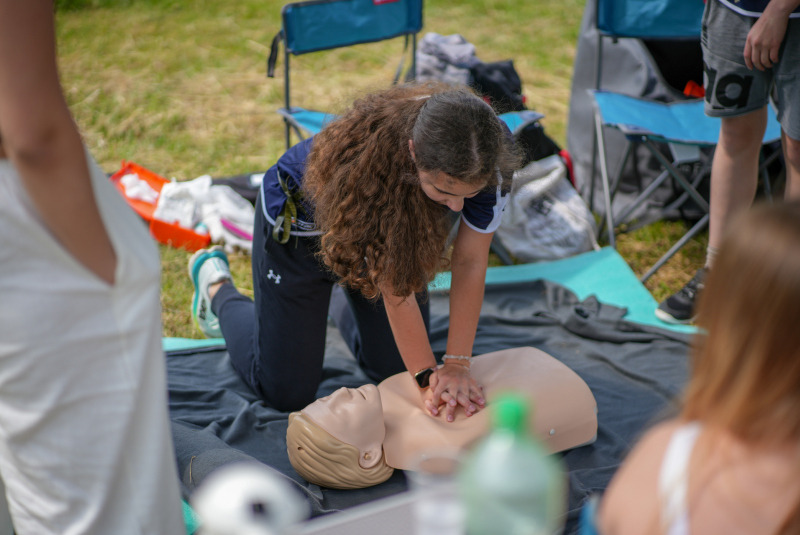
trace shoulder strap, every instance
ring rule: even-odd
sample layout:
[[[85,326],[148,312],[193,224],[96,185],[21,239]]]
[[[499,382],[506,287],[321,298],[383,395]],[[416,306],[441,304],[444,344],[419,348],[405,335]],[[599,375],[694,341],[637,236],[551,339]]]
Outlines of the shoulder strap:
[[[267,62],[267,77],[274,78],[274,72],[278,54],[280,42],[283,38],[283,30],[280,30],[274,37],[271,44],[270,49],[270,53]]]
[[[694,446],[702,430],[701,425],[697,422],[692,422],[678,428],[673,434],[669,443],[662,462],[658,483],[661,506],[661,518],[665,534],[670,535],[689,535],[687,495],[688,493],[689,463]]]

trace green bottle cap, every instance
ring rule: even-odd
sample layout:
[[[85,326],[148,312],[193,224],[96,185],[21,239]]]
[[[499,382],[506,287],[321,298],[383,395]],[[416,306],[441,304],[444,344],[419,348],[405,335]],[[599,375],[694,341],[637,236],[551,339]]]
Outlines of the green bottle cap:
[[[490,405],[492,409],[491,415],[494,429],[508,429],[517,434],[527,432],[527,423],[531,402],[526,398],[518,394],[509,393],[503,395]]]

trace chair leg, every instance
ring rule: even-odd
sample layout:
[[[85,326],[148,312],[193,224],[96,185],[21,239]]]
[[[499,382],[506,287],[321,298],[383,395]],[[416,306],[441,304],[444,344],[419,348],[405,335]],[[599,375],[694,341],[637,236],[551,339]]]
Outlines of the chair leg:
[[[675,168],[653,144],[649,139],[645,138],[642,140],[650,151],[668,171],[671,176],[677,180],[689,195],[705,212],[709,212],[709,207],[708,203],[682,174]]]
[[[611,204],[609,187],[608,172],[606,162],[606,154],[604,144],[602,118],[598,107],[595,102],[594,123],[595,121],[595,134],[598,141],[598,147],[604,198],[606,214],[606,221],[609,241],[609,245],[613,248],[616,248],[614,233],[613,216],[611,210]]]
[[[611,186],[610,199],[611,204],[613,207],[613,200],[618,189],[619,184],[621,180],[624,169],[631,154],[633,149],[633,143],[628,142],[622,159],[619,165],[618,172]],[[596,237],[599,237],[605,229],[605,221],[602,221],[598,227]],[[622,220],[616,217],[617,221],[621,221]]]
[[[294,130],[300,141],[304,140],[305,138],[301,129],[296,125],[292,125]]]
[[[637,198],[628,205],[625,208],[617,217],[617,221],[621,223],[625,222],[632,213],[664,182],[669,175],[668,171],[663,171]]]
[[[595,179],[596,171],[598,143],[597,132],[594,133],[592,147],[592,159],[590,175],[589,208],[590,212],[594,212]],[[602,57],[603,35],[598,32],[597,51],[595,66],[595,89],[599,91],[602,81]],[[597,115],[596,109],[594,114]]]
[[[672,257],[679,250],[691,239],[707,226],[710,218],[709,214],[706,214],[663,256],[640,278],[640,282],[644,283],[646,281]]]
[[[300,141],[304,140],[305,136],[303,135],[302,131],[297,125],[293,123],[288,119],[284,117],[285,126],[286,142],[286,151],[291,147],[291,132],[294,131]]]
[[[284,46],[284,63],[285,67],[284,76],[284,105],[287,112],[291,113],[290,84],[290,55],[287,46]],[[286,125],[285,130],[286,151],[291,147],[291,133],[289,119],[284,118]]]
[[[666,170],[669,176],[671,176],[680,183],[687,195],[706,213],[679,241],[670,248],[668,252],[657,261],[655,265],[648,270],[639,280],[644,283],[647,280],[659,269],[679,250],[691,239],[695,236],[708,225],[710,219],[708,202],[701,196],[692,183],[688,181],[678,169],[669,161],[664,156],[653,144],[648,138],[643,136],[642,141],[645,145]]]
[[[767,199],[768,203],[773,204],[773,197],[771,189],[771,178],[769,174],[768,167],[782,152],[782,147],[775,151],[767,158],[763,158],[763,146],[759,157],[761,161],[759,168],[762,174],[764,192]]]
[[[689,195],[685,190],[678,198],[666,207],[664,208],[664,212],[669,212],[680,208],[689,198]],[[697,189],[702,181],[706,176],[710,176],[710,166],[706,166],[699,172],[691,182],[693,187]]]

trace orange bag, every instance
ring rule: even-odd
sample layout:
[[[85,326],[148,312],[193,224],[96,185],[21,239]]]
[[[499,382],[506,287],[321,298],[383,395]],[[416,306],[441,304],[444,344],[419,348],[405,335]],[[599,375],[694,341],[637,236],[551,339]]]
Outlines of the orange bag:
[[[133,162],[127,162],[123,160],[121,168],[110,177],[111,182],[115,185],[122,195],[137,214],[149,223],[151,235],[160,243],[169,245],[176,248],[182,248],[188,251],[193,252],[206,247],[210,244],[211,239],[208,234],[199,234],[190,229],[184,228],[176,224],[158,220],[152,216],[156,205],[140,200],[127,197],[124,186],[120,182],[121,178],[128,174],[135,174],[142,180],[148,183],[155,191],[160,193],[162,186],[170,181]]]

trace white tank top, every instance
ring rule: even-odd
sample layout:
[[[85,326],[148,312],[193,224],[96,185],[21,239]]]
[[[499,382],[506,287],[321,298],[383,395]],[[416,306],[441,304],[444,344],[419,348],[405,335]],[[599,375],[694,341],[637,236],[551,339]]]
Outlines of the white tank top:
[[[689,473],[689,463],[694,446],[702,430],[702,426],[697,422],[690,422],[680,427],[673,433],[662,461],[658,484],[661,509],[661,520],[664,533],[668,535],[690,535],[687,498]]]

